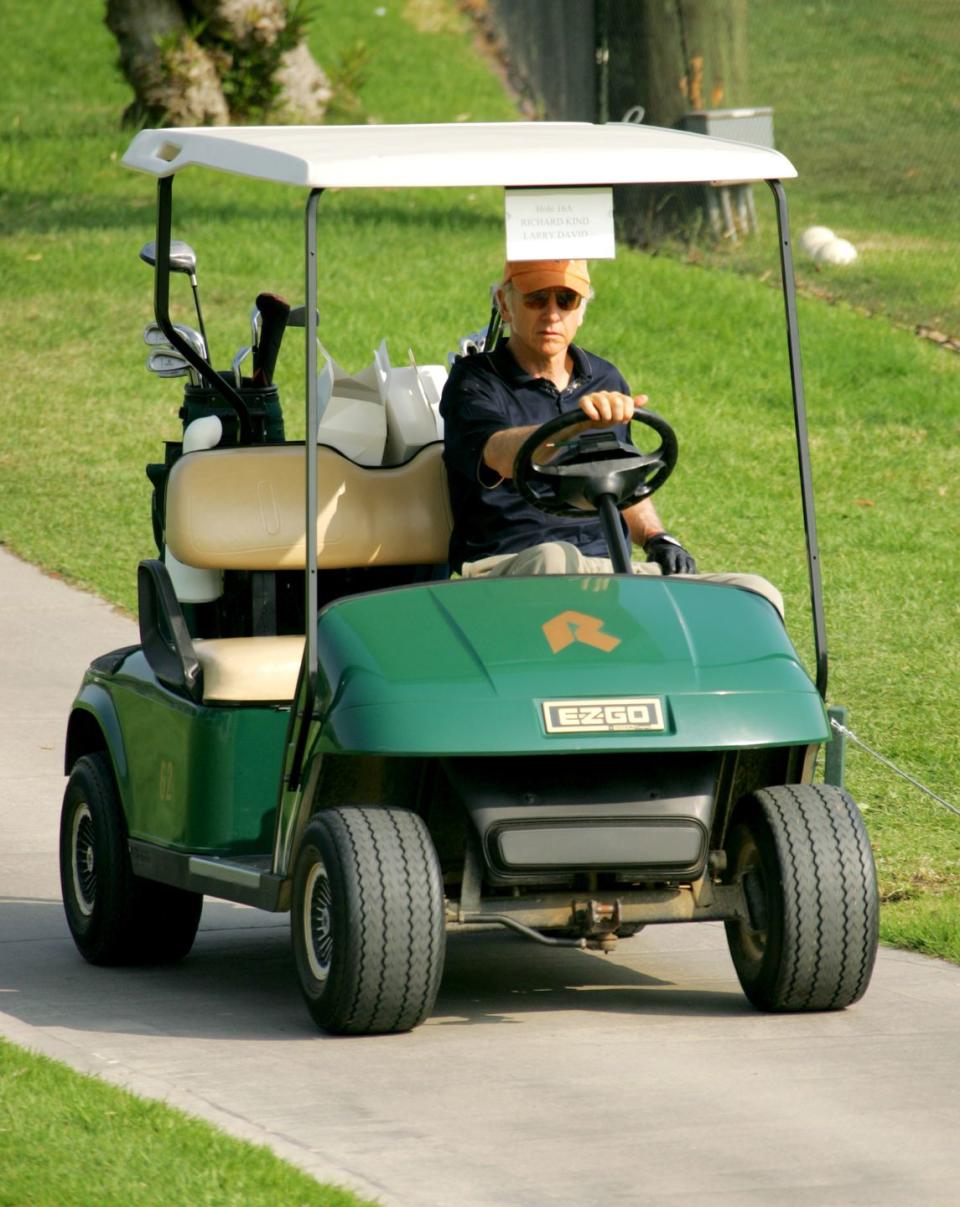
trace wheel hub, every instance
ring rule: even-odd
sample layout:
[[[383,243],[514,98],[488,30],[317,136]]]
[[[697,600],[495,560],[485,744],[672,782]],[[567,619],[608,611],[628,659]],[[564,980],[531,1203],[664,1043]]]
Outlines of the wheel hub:
[[[323,863],[319,859],[310,870],[305,888],[303,903],[304,917],[303,917],[306,952],[312,976],[319,982],[325,982],[330,972],[333,950],[332,920],[330,907],[331,893],[329,882]]]
[[[93,819],[89,806],[83,803],[74,814],[72,830],[72,865],[76,904],[84,916],[91,916],[94,907],[96,890],[96,869]]]

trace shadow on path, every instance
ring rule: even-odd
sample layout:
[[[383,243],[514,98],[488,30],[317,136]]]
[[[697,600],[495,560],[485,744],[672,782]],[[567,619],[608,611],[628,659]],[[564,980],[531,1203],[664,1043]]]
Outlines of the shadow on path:
[[[287,914],[267,914],[207,901],[195,947],[187,958],[178,965],[106,968],[87,965],[73,946],[59,901],[0,898],[1,1009],[31,1026],[120,1033],[213,1038],[274,1039],[283,1034],[317,1034],[302,1004],[290,944]],[[642,968],[645,956],[636,939],[620,945],[623,956],[605,957],[574,950],[540,948],[520,937],[488,930],[448,936],[445,973],[434,1016],[437,1026],[520,1023],[528,1016],[555,1011],[694,1017],[753,1013],[735,986],[685,988]],[[661,953],[650,956],[651,967],[664,963]]]

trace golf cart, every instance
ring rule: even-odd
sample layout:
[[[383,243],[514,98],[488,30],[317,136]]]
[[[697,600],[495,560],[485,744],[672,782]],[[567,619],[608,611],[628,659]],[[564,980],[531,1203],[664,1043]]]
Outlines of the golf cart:
[[[311,1016],[335,1034],[408,1031],[430,1015],[442,974],[446,928],[499,924],[542,944],[609,950],[647,924],[722,920],[742,989],[762,1011],[840,1010],[865,993],[876,953],[878,905],[871,849],[856,805],[840,787],[813,782],[816,754],[831,738],[825,704],[827,661],[784,180],[796,174],[784,156],[769,149],[632,124],[521,124],[145,130],[135,137],[123,162],[158,179],[154,266],[156,326],[191,378],[184,391],[184,440],[168,444],[165,462],[149,467],[159,553],[138,566],[140,644],[97,657],[86,673],[68,723],[60,854],[65,913],[80,953],[95,965],[179,960],[192,948],[204,894],[291,915],[296,968]],[[617,573],[597,584],[576,576],[453,580],[445,573],[451,524],[441,442],[430,442],[396,465],[363,465],[324,443],[318,382],[318,203],[325,188],[603,186],[627,182],[767,182],[777,210],[816,658],[811,681],[770,601],[749,590],[686,579],[633,575],[616,513],[661,486],[677,459],[676,438],[665,419],[640,413],[660,443],[645,455],[598,432],[563,436],[582,413],[562,415],[534,434],[519,454],[513,480],[536,506],[566,514],[601,513]],[[265,303],[254,375],[214,370],[199,340],[169,318],[170,271],[194,272],[192,252],[172,239],[172,182],[184,168],[206,168],[305,188],[305,267],[306,441],[287,442],[271,372],[287,312]]]

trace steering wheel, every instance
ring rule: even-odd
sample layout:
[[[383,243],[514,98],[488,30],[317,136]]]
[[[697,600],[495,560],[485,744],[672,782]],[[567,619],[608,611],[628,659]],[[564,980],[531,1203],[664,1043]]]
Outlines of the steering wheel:
[[[533,432],[518,450],[513,469],[513,483],[524,499],[539,509],[558,516],[577,517],[599,510],[604,496],[620,511],[649,496],[667,480],[676,463],[678,448],[674,431],[664,418],[648,410],[637,410],[632,418],[654,429],[660,437],[660,444],[653,452],[643,453],[608,429],[589,428],[565,441],[555,439],[558,434],[585,421],[584,411],[576,409],[556,416]],[[547,442],[557,446],[557,453],[546,463],[537,462],[536,456]]]

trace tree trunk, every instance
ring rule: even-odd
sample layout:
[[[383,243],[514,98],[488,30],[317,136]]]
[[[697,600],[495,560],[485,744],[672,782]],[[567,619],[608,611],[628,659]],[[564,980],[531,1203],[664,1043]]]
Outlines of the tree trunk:
[[[106,22],[120,45],[120,68],[134,89],[135,98],[123,115],[125,124],[146,125],[195,126],[228,123],[229,114],[216,69],[210,57],[188,33],[185,12],[176,0],[108,0]]]
[[[642,107],[644,124],[678,128],[688,112],[747,105],[747,0],[647,0],[640,4],[626,0],[607,0],[609,29],[609,120],[619,120],[634,107]],[[665,235],[700,225],[704,190],[692,187],[666,189],[650,187],[617,190],[617,211],[622,235],[632,242],[647,246]]]
[[[321,120],[331,93],[329,82],[302,39],[305,19],[280,0],[148,0],[107,0],[106,22],[120,45],[120,65],[136,96],[123,117],[127,123],[160,126],[224,125],[232,120],[293,120],[311,123]]]
[[[333,89],[326,74],[313,57],[305,42],[301,41],[293,48],[284,52],[274,76],[279,92],[273,115],[275,120],[296,123],[316,124],[322,121],[333,95]]]
[[[649,0],[639,5],[629,0],[608,0],[610,36],[610,118],[615,121],[636,104],[644,107],[646,123],[674,128],[688,111],[734,107],[746,104],[747,46],[747,0]]]

